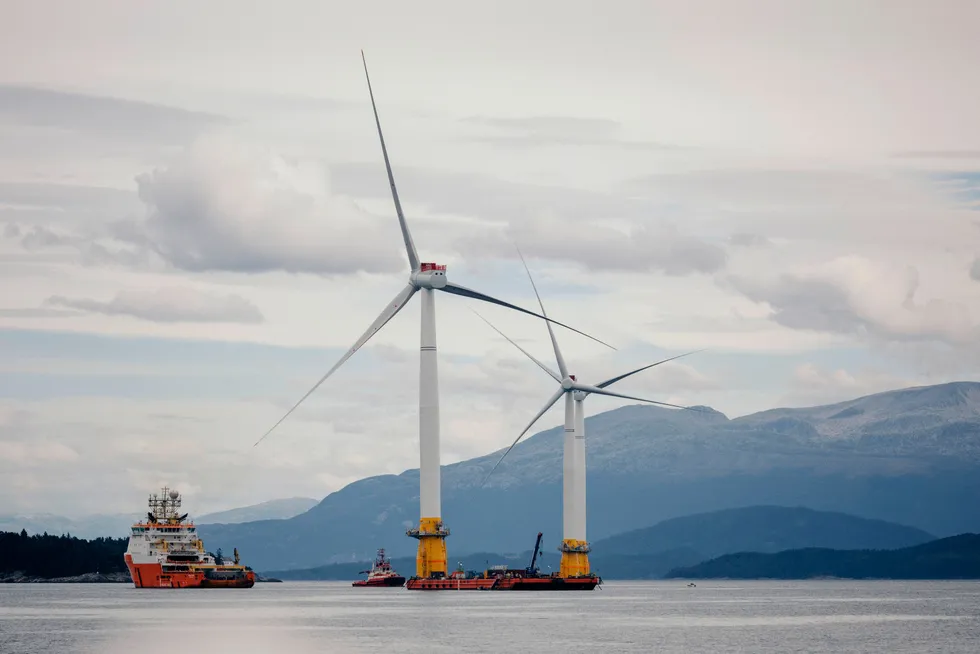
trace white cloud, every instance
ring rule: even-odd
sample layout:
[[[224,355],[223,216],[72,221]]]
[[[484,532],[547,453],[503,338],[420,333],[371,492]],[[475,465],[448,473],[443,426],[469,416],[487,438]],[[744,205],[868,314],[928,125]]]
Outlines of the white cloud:
[[[264,148],[247,145],[224,133],[198,140],[167,167],[136,177],[140,197],[147,207],[147,218],[116,232],[118,238],[149,248],[178,269],[190,271],[222,270],[253,273],[277,270],[331,274],[398,271],[406,265],[396,248],[391,219],[380,220],[361,210],[352,199],[331,193],[326,170],[314,163],[290,161]]]
[[[716,272],[725,266],[726,253],[723,248],[697,237],[680,233],[676,226],[654,221],[635,223],[628,229],[620,230],[604,222],[601,213],[587,223],[572,223],[559,214],[549,211],[535,216],[531,221],[511,222],[504,230],[494,230],[460,239],[458,243],[462,249],[509,258],[515,257],[515,242],[530,256],[576,264],[591,270],[620,271],[656,271],[672,276]]]
[[[127,315],[146,320],[158,322],[223,322],[262,323],[265,318],[255,305],[239,295],[210,293],[186,287],[171,287],[152,290],[124,290],[117,293],[111,300],[105,301],[83,298],[68,298],[60,296],[52,296],[46,300],[46,304],[111,315]]]
[[[729,239],[729,243],[734,246],[747,247],[760,247],[771,246],[772,242],[766,237],[757,234],[741,232],[732,235]]]
[[[750,279],[735,275],[728,278],[733,287],[754,301],[767,303],[771,308],[773,320],[789,328],[822,331],[889,340],[916,339],[934,339],[959,344],[973,344],[980,330],[976,317],[966,305],[936,297],[923,301],[916,298],[920,282],[918,270],[912,266],[903,267],[876,262],[860,256],[844,256],[816,265],[803,267],[765,279]]]

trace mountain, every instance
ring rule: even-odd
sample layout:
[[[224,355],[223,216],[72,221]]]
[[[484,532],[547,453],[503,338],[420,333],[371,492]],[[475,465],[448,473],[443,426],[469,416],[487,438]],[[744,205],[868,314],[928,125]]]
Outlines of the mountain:
[[[730,554],[688,567],[678,568],[667,573],[667,578],[804,579],[819,577],[831,577],[855,579],[980,579],[980,534],[967,533],[911,547],[893,550],[838,550],[815,548],[789,550],[777,553],[746,553]]]
[[[230,524],[269,519],[289,518],[303,513],[319,503],[318,500],[310,498],[294,497],[290,498],[272,500],[258,504],[198,516],[194,521],[199,524],[207,524],[211,523]]]
[[[590,557],[593,569],[605,579],[658,579],[674,568],[689,566],[725,554],[743,552],[774,552],[801,547],[824,547],[840,549],[891,549],[933,541],[935,537],[919,529],[882,521],[865,519],[840,513],[816,511],[801,507],[759,506],[711,512],[667,520],[653,526],[620,534],[592,543],[593,553]],[[358,571],[371,567],[368,561],[297,570],[268,572],[277,578],[311,580],[356,578]],[[524,568],[532,556],[529,550],[516,555],[506,555],[482,553],[457,556],[453,560],[462,562],[467,569],[482,570],[487,561]],[[542,570],[558,568],[559,554],[544,546],[539,559]],[[397,569],[414,570],[415,557],[402,557],[392,561]],[[557,535],[553,539],[557,543],[561,536]]]
[[[817,511],[801,507],[758,506],[716,511],[667,520],[650,527],[634,530],[593,542],[593,550],[603,554],[650,555],[681,548],[696,553],[703,560],[734,552],[772,552],[807,547],[838,549],[891,549],[924,543],[936,539],[933,535],[919,529],[878,520],[865,519],[837,512]]]
[[[887,392],[829,406],[767,411],[731,420],[715,410],[680,411],[651,406],[628,406],[587,418],[589,538],[594,543],[609,536],[685,515],[753,505],[802,506],[911,525],[939,536],[980,530],[980,401],[980,383],[961,382]],[[393,557],[414,555],[416,543],[403,532],[418,520],[418,469],[359,480],[330,495],[312,509],[293,518],[201,527],[201,533],[210,549],[239,547],[248,563],[259,570],[280,570],[371,559],[377,547],[385,546]],[[562,427],[540,432],[517,446],[484,488],[481,482],[501,452],[442,467],[443,518],[452,531],[447,543],[450,559],[469,552],[494,551],[504,554],[525,551],[539,530],[552,542],[561,536]]]

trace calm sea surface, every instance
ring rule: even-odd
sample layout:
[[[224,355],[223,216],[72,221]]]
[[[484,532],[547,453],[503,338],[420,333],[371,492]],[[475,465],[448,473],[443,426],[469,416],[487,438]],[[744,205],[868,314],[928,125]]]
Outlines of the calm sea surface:
[[[815,581],[811,582],[703,582],[689,589],[684,582],[610,582],[592,593],[413,592],[402,589],[355,589],[346,583],[323,582],[260,584],[249,590],[138,590],[123,584],[88,585],[0,584],[0,653],[72,652],[146,654],[362,652],[675,652],[980,652],[980,582],[871,582]]]

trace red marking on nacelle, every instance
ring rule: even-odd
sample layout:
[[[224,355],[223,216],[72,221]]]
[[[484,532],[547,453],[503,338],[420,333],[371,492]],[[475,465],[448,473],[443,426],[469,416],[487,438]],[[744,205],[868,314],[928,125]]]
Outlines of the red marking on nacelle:
[[[420,272],[437,271],[446,271],[446,265],[441,265],[434,263],[429,262],[425,263],[420,263]]]
[[[576,381],[577,380],[575,375],[569,375],[570,379],[574,381]]]

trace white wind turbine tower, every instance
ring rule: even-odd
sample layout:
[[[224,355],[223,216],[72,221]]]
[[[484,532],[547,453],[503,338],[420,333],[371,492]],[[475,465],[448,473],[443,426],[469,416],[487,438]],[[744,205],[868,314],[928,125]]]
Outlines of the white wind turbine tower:
[[[553,322],[610,347],[593,337],[545,316],[451,282],[446,278],[446,266],[420,261],[399,200],[371,87],[366,61],[362,50],[362,59],[393,200],[411,269],[408,283],[388,305],[354,344],[326,374],[255,443],[256,446],[277,427],[330,376],[403,308],[416,292],[422,291],[419,409],[420,477],[420,528],[407,531],[409,535],[418,539],[417,576],[424,578],[446,575],[446,557],[445,538],[450,533],[441,520],[440,429],[434,295],[437,290],[498,305]]]
[[[637,373],[696,352],[685,353],[644,366],[593,385],[583,384],[570,374],[550,324],[546,323],[559,370],[558,374],[534,357],[484,318],[479,316],[490,326],[560,384],[560,388],[546,403],[498,460],[484,480],[484,484],[512,449],[541,417],[564,395],[565,409],[563,460],[563,541],[560,549],[562,556],[559,575],[564,578],[590,576],[591,572],[588,557],[590,546],[586,539],[586,464],[584,412],[584,401],[588,395],[594,394],[634,400],[679,409],[695,410],[687,407],[621,394],[606,390],[608,386]],[[529,277],[543,315],[547,315],[526,263],[521,254],[521,259]]]

